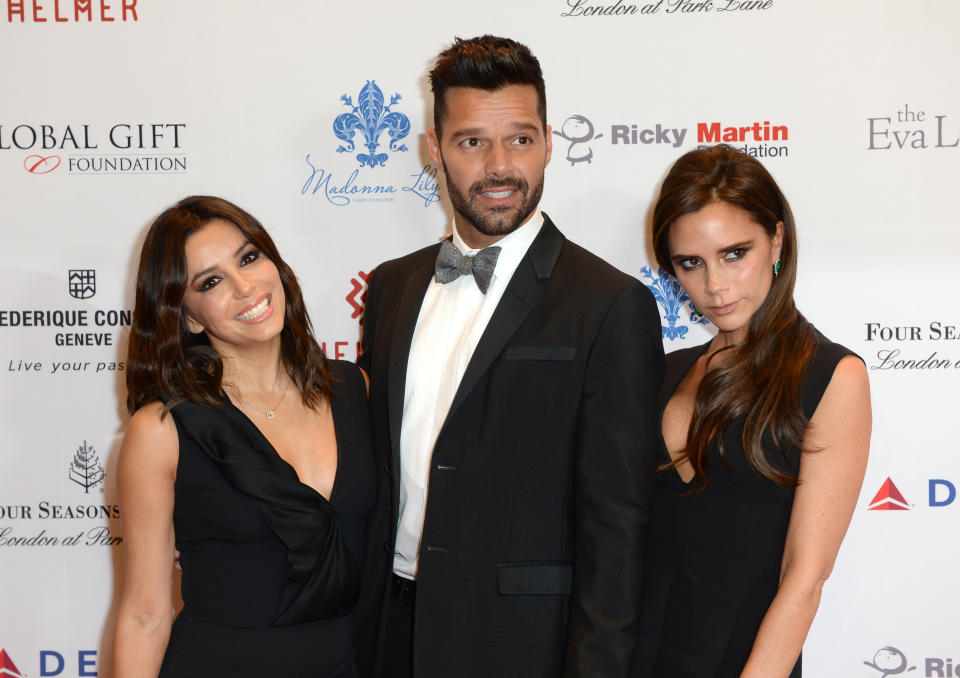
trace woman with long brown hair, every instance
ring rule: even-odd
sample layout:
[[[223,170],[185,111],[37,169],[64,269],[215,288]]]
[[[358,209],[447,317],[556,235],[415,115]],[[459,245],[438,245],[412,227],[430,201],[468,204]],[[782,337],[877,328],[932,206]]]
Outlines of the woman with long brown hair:
[[[364,376],[354,364],[326,360],[313,335],[298,282],[262,225],[251,215],[220,197],[192,196],[164,211],[149,229],[141,253],[127,367],[128,408],[132,414],[119,459],[119,493],[124,529],[125,568],[115,636],[114,675],[120,678],[139,676],[308,676],[345,678],[355,676],[350,613],[358,594],[367,515],[373,499],[374,477]],[[181,550],[183,611],[172,620],[171,577],[175,548]]]
[[[796,678],[801,675],[800,652],[854,509],[865,470],[871,425],[869,390],[865,365],[855,354],[823,337],[798,311],[792,298],[797,272],[797,245],[793,215],[779,187],[759,161],[724,144],[688,152],[675,163],[664,181],[653,215],[653,241],[658,264],[675,276],[696,307],[717,328],[717,335],[704,345],[669,353],[661,401],[663,447],[654,495],[635,678]]]

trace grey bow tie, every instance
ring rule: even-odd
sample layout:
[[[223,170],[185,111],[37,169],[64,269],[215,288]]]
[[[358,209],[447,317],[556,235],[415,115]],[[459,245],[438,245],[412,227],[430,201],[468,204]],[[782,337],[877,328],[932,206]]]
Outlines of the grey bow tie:
[[[493,246],[482,249],[475,256],[463,255],[457,247],[449,239],[443,241],[435,264],[435,278],[437,282],[444,284],[451,282],[463,275],[473,275],[476,283],[481,292],[485,295],[490,284],[501,247]]]

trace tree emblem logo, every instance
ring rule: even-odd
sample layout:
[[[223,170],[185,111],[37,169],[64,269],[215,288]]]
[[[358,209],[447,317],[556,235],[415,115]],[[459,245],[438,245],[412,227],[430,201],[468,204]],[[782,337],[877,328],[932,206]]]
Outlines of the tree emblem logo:
[[[96,273],[94,269],[70,269],[68,272],[68,290],[71,296],[77,299],[87,299],[93,297],[96,291]]]
[[[689,321],[694,324],[706,324],[710,322],[702,314],[698,313],[688,295],[676,279],[662,268],[658,268],[658,275],[654,275],[650,267],[645,266],[640,269],[641,278],[649,278],[651,282],[644,282],[664,311],[664,318],[667,322],[666,326],[662,326],[662,338],[673,340],[678,338],[683,339],[688,331],[688,327],[679,323],[681,313],[686,305],[689,309]]]
[[[69,479],[85,489],[85,493],[89,493],[91,488],[104,481],[105,477],[105,472],[99,460],[94,447],[84,440],[81,446],[77,448],[70,465],[68,475]]]
[[[344,105],[351,108],[351,112],[338,115],[333,123],[333,132],[337,137],[346,143],[336,148],[338,153],[352,153],[356,148],[354,137],[359,132],[363,137],[363,145],[368,151],[357,153],[356,157],[361,166],[368,166],[374,168],[385,165],[388,157],[387,153],[378,153],[380,135],[386,131],[390,139],[389,151],[407,151],[407,145],[397,143],[410,133],[410,121],[406,115],[390,110],[402,99],[398,93],[392,94],[389,105],[384,105],[384,96],[380,87],[371,79],[360,90],[356,106],[350,96],[343,94],[340,98]]]

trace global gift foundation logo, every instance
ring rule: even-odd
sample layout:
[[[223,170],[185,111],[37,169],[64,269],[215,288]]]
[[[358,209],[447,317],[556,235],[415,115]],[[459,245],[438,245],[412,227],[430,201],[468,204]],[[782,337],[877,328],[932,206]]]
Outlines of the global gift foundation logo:
[[[91,488],[103,482],[105,478],[105,472],[92,445],[88,445],[84,440],[82,445],[78,447],[72,459],[68,473],[69,479],[84,488],[86,494]]]
[[[187,169],[187,157],[183,151],[186,123],[178,122],[127,123],[122,122],[102,127],[91,123],[43,124],[24,122],[11,125],[0,122],[0,151],[28,151],[22,162],[24,170],[33,175],[48,175],[58,170],[73,175],[137,174],[158,174],[185,173]]]
[[[6,649],[0,649],[0,677],[11,678],[25,678],[24,674],[20,673],[19,670],[5,650]]]
[[[871,661],[864,661],[863,663],[879,672],[879,678],[885,678],[902,674],[916,669],[916,666],[908,666],[908,661],[905,655],[897,648],[890,646],[886,646],[877,651],[874,655]]]
[[[96,274],[95,269],[70,269],[68,272],[68,290],[71,297],[81,300],[91,298],[96,294]]]
[[[656,277],[649,266],[645,266],[640,270],[641,278],[649,279],[650,283],[644,282],[645,286],[649,289],[664,312],[663,318],[667,321],[667,325],[662,325],[662,338],[672,340],[685,338],[688,331],[688,326],[680,323],[682,311],[685,305],[689,311],[689,321],[693,324],[706,324],[710,321],[697,311],[689,297],[676,278],[659,267]]]

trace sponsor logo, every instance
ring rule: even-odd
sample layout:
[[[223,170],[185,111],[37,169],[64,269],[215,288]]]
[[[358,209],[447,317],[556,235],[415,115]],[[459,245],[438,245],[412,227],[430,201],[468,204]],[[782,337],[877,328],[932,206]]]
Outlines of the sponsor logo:
[[[8,23],[29,23],[33,24],[56,23],[111,23],[138,22],[137,0],[49,0],[43,4],[38,0],[0,0],[0,7],[5,6],[5,18]]]
[[[908,503],[903,494],[888,476],[869,504],[867,510],[908,510],[915,508],[914,504]],[[928,508],[938,508],[948,506],[954,503],[957,497],[957,487],[952,481],[942,478],[928,478],[927,485]]]
[[[187,169],[187,158],[183,151],[185,123],[117,123],[99,130],[93,124],[74,124],[60,125],[23,123],[14,125],[0,124],[0,151],[32,151],[23,160],[24,170],[31,174],[40,175],[50,174],[62,167],[71,175],[106,174],[168,174],[185,173]]]
[[[572,165],[583,162],[592,163],[593,151],[589,144],[592,140],[602,138],[603,134],[596,134],[592,122],[583,115],[572,115],[566,119],[559,130],[554,130],[552,133],[569,142],[566,159]]]
[[[344,93],[339,99],[350,111],[337,115],[332,122],[333,135],[342,142],[334,148],[337,154],[352,156],[356,163],[352,168],[339,167],[335,170],[316,160],[311,153],[306,153],[307,176],[300,188],[301,195],[322,197],[331,205],[342,207],[357,203],[373,203],[394,202],[399,195],[409,195],[427,207],[439,201],[437,169],[428,165],[396,174],[385,172],[391,154],[404,153],[409,149],[402,141],[410,134],[411,124],[408,116],[395,109],[403,98],[399,93],[392,94],[388,104],[382,90],[375,80],[367,80],[360,90],[355,104],[352,97]]]
[[[584,163],[591,164],[594,158],[594,149],[601,144],[620,147],[634,147],[660,145],[671,148],[677,148],[682,145],[688,130],[684,128],[673,128],[662,123],[646,126],[636,123],[618,123],[602,127],[607,132],[599,132],[600,126],[585,116],[577,114],[566,118],[559,128],[554,130],[553,134],[569,143],[566,154],[566,160],[572,165]]]
[[[737,125],[729,125],[717,121],[697,122],[697,141],[701,148],[708,144],[726,143],[746,154],[759,158],[784,157],[789,156],[789,149],[785,142],[789,142],[789,129],[787,125],[773,123],[766,121]]]
[[[71,296],[77,299],[86,299],[91,298],[95,295],[96,289],[96,274],[94,269],[70,269],[68,272],[68,290]]]
[[[924,150],[934,148],[960,148],[960,128],[946,121],[947,115],[930,115],[926,112],[906,104],[890,115],[867,118],[867,150],[892,151],[905,151]]]
[[[86,347],[113,346],[115,337],[112,331],[102,331],[107,328],[130,327],[132,320],[132,309],[0,309],[0,328],[29,328],[46,327],[59,329],[53,335],[53,343],[57,346]],[[124,369],[124,363],[111,361],[59,361],[55,360],[46,365],[50,373],[77,371],[116,372]],[[95,271],[91,269],[68,270],[67,289],[72,297],[82,300],[94,296],[96,290]],[[34,359],[18,357],[17,359],[8,359],[8,372],[38,372],[44,369],[43,362]],[[101,331],[85,331],[93,326]]]
[[[890,477],[888,477],[874,497],[867,510],[909,510],[910,506],[905,499]]]
[[[681,15],[734,12],[752,12],[768,10],[774,6],[774,0],[656,0],[652,2],[637,4],[615,0],[611,2],[592,0],[563,0],[560,17],[623,17],[662,14],[676,14]]]
[[[955,355],[942,355],[936,350],[923,350],[922,354],[914,351],[915,342],[936,342],[948,352],[951,347],[950,342],[960,341],[960,326],[936,319],[925,326],[917,325],[888,326],[878,322],[865,322],[865,341],[873,342],[897,343],[901,346],[888,347],[876,351],[876,362],[870,365],[870,370],[921,370],[925,371],[938,370],[953,370],[960,369],[960,362]]]
[[[56,169],[60,166],[61,160],[60,156],[54,155],[47,156],[37,155],[28,155],[24,161],[24,167],[28,173],[40,175],[48,174]]]
[[[661,325],[662,337],[670,340],[683,339],[688,331],[688,327],[680,322],[682,312],[689,310],[689,321],[693,324],[705,324],[709,322],[702,314],[698,313],[689,297],[674,277],[659,267],[656,277],[649,266],[645,266],[640,270],[641,278],[649,279],[650,283],[644,282],[662,308],[667,325]]]
[[[9,678],[25,678],[23,674],[19,672],[19,670],[5,650],[6,649],[0,649],[0,677]]]
[[[90,488],[102,483],[105,478],[105,473],[94,448],[84,440],[81,446],[77,448],[69,467],[68,476],[70,480],[84,488],[85,493],[89,493]]]
[[[337,153],[352,153],[355,149],[354,137],[358,131],[363,135],[366,152],[357,153],[356,157],[361,166],[377,167],[384,166],[387,160],[387,153],[376,153],[382,133],[387,132],[390,139],[389,149],[394,152],[404,152],[408,150],[405,144],[397,145],[397,142],[406,137],[410,131],[410,123],[407,115],[389,110],[403,98],[396,92],[390,97],[390,104],[384,106],[384,97],[381,88],[372,80],[368,80],[359,92],[357,104],[353,104],[352,98],[346,94],[341,95],[342,104],[353,109],[348,113],[343,113],[334,120],[333,129],[335,136],[347,144],[336,147]]]
[[[357,277],[351,279],[352,290],[346,295],[345,299],[352,308],[351,319],[355,319],[359,318],[359,322],[362,326],[363,321],[362,317],[366,295],[366,287],[372,270],[367,272],[362,271],[358,271]]]
[[[908,661],[904,654],[897,648],[890,646],[885,646],[877,651],[874,655],[871,661],[862,662],[880,673],[879,678],[898,675],[915,670],[917,666],[908,666]]]

